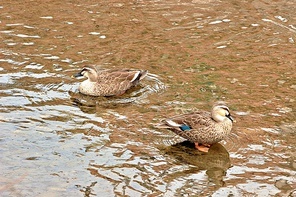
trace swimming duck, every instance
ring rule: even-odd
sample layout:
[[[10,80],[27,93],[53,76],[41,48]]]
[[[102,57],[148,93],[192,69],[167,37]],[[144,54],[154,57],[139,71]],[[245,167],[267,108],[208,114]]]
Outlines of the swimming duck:
[[[116,96],[124,94],[127,90],[136,85],[147,75],[148,71],[146,70],[122,69],[102,69],[98,67],[94,66],[85,66],[81,71],[73,76],[77,78],[86,77],[87,79],[81,83],[79,87],[79,91],[83,94],[93,96]]]
[[[226,138],[230,134],[232,127],[233,119],[229,112],[229,108],[223,102],[219,102],[214,104],[211,112],[201,111],[185,114],[179,115],[163,120],[159,128],[166,128],[172,131],[182,137],[190,141],[195,143],[195,148],[203,152],[208,152],[210,146]]]

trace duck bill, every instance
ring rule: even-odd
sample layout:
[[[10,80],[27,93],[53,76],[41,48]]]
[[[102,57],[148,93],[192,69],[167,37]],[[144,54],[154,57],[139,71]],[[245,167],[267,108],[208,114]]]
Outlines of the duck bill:
[[[73,75],[72,78],[79,78],[77,79],[82,78],[84,77],[81,73],[81,72],[78,73]]]
[[[227,117],[228,118],[233,122],[235,122],[234,118],[229,114]]]

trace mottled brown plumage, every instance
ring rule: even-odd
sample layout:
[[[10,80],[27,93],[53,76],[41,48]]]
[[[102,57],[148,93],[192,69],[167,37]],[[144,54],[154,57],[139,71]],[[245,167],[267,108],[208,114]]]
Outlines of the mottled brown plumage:
[[[77,74],[73,76],[77,77],[75,78],[84,77],[88,78],[79,85],[79,90],[82,94],[94,96],[112,96],[121,95],[127,91],[127,90],[136,85],[146,76],[147,72],[146,70],[121,69],[101,69],[95,66],[86,66]]]
[[[176,116],[166,119],[162,123],[161,128],[166,128],[174,132],[184,138],[196,144],[196,148],[202,151],[207,152],[207,147],[224,139],[230,134],[232,128],[232,124],[233,120],[230,114],[227,106],[223,103],[219,102],[214,105],[211,113],[209,112],[202,111],[186,114]],[[203,148],[198,147],[202,145]]]

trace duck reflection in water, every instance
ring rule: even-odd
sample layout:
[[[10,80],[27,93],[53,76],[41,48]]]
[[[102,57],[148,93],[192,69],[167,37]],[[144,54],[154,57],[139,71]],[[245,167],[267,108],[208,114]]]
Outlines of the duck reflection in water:
[[[221,144],[217,143],[213,144],[209,149],[208,153],[204,153],[199,151],[195,149],[195,144],[189,141],[183,141],[185,142],[178,143],[174,145],[165,147],[164,152],[166,154],[176,158],[181,163],[185,163],[195,166],[188,170],[174,173],[173,177],[184,176],[184,172],[186,174],[191,173],[195,173],[201,170],[205,170],[208,177],[209,181],[220,187],[224,185],[223,177],[226,175],[226,171],[231,167],[231,164],[229,154],[225,148]]]
[[[139,102],[144,98],[146,97],[147,92],[145,92],[145,88],[141,86],[137,86],[132,89],[129,90],[123,95],[115,97],[98,97],[81,94],[77,92],[75,92],[69,91],[68,93],[70,96],[71,101],[73,105],[78,107],[84,112],[90,114],[96,113],[99,109],[112,109],[116,108],[120,106],[128,105],[132,103]]]

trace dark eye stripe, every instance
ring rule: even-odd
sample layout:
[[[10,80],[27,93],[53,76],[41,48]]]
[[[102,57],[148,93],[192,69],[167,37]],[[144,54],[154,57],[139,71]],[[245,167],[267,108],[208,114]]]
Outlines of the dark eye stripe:
[[[87,68],[83,68],[81,72],[85,71],[89,71],[89,69]]]
[[[225,110],[229,113],[229,109],[226,107],[220,107]]]

